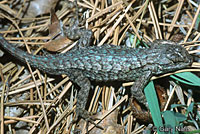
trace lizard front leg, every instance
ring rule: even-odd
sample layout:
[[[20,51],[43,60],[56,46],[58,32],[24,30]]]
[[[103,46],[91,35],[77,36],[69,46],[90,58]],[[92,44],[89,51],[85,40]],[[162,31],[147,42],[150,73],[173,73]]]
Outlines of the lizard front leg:
[[[148,108],[148,105],[146,99],[144,95],[143,90],[148,83],[151,77],[152,77],[152,73],[151,71],[147,71],[146,73],[136,80],[132,87],[131,86],[131,91],[132,97],[136,98],[136,100],[143,104]]]
[[[84,28],[80,28],[79,25],[79,21],[78,17],[79,19],[78,13],[79,9],[80,9],[77,4],[77,0],[75,0],[71,5],[76,8],[76,10],[74,15],[75,16],[71,18],[71,22],[69,26],[70,27],[65,27],[64,33],[69,39],[74,40],[78,40],[78,42],[77,46],[80,47],[85,47],[90,45],[91,40],[93,33],[92,31]]]

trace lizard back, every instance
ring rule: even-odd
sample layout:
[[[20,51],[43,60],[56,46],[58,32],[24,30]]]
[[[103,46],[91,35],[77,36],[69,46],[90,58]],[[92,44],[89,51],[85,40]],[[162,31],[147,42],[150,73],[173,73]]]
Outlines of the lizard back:
[[[145,74],[150,70],[154,75],[163,73],[186,67],[192,63],[192,59],[188,52],[184,48],[179,45],[171,44],[163,44],[157,45],[152,48],[142,49],[138,49],[123,47],[118,46],[106,45],[99,47],[94,46],[92,47],[88,47],[73,49],[63,54],[59,54],[42,56],[29,54],[15,47],[7,42],[1,34],[0,38],[1,42],[1,46],[8,51],[14,56],[25,63],[26,59],[30,64],[32,66],[50,74],[56,75],[65,74],[70,75],[74,70],[79,70],[88,78],[92,80],[101,81],[109,81],[118,80],[129,81],[134,80]]]

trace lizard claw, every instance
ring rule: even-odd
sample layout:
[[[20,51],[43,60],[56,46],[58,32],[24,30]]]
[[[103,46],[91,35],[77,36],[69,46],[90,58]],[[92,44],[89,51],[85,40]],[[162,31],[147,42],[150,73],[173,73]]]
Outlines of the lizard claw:
[[[94,118],[90,116],[90,118],[86,119],[85,120],[87,124],[87,128],[89,126],[89,122],[94,125],[94,126],[99,128],[102,129],[104,128],[99,125],[95,123],[95,120],[101,120],[98,118]]]
[[[73,120],[70,124],[70,126],[77,122],[79,117],[83,118],[85,120],[86,124],[86,133],[88,133],[89,122],[90,123],[94,125],[94,126],[98,128],[102,129],[104,128],[99,125],[95,123],[95,120],[100,120],[97,118],[91,117],[95,114],[93,112],[89,112],[85,110],[81,110],[79,109],[76,114],[75,118]],[[75,132],[78,133],[82,130],[78,129],[75,129],[74,133]]]

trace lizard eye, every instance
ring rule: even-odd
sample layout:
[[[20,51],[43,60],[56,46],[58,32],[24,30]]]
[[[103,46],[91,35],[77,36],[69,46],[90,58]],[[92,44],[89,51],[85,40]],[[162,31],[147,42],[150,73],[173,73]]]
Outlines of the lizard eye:
[[[179,62],[183,62],[184,60],[183,54],[182,56],[180,53],[178,53],[173,55],[172,55],[171,59],[174,63]]]
[[[173,62],[173,63],[184,62],[191,62],[191,58],[189,57],[191,57],[187,51],[187,49],[186,51],[183,47],[179,46],[176,45],[176,46],[171,47],[170,50],[167,51],[168,55],[167,53],[167,58]]]
[[[181,61],[181,59],[178,55],[174,54],[170,53],[172,54],[167,54],[166,58],[167,56],[167,60],[168,58],[171,62],[175,63],[179,61]]]
[[[182,54],[182,49],[181,51],[180,47],[175,47],[173,46],[169,48],[166,52],[167,54],[166,55],[167,59],[168,59],[174,63],[179,62],[185,61],[184,60],[184,56]]]

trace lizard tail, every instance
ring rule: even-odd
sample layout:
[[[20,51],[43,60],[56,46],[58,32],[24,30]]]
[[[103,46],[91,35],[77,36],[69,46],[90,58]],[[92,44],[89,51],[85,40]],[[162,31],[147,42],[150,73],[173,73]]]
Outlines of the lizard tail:
[[[28,56],[29,54],[15,47],[11,44],[4,38],[2,34],[0,34],[0,45],[7,51],[12,55],[17,58],[23,62],[25,62],[26,57],[30,57]]]
[[[44,71],[47,72],[51,73],[51,68],[49,66],[50,62],[49,61],[53,59],[55,59],[55,57],[51,55],[49,56],[45,56],[33,55],[23,51],[18,48],[17,48],[9,43],[3,36],[4,35],[0,34],[0,46],[1,46],[12,55],[21,61],[25,63],[27,61],[28,61],[30,65],[34,67]]]

